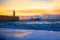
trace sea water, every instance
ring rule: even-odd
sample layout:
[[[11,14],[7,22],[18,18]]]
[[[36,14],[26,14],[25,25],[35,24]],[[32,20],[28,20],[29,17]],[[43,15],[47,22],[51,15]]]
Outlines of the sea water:
[[[20,21],[16,22],[0,22],[0,39],[9,40],[60,40],[60,22],[47,22],[33,21]]]

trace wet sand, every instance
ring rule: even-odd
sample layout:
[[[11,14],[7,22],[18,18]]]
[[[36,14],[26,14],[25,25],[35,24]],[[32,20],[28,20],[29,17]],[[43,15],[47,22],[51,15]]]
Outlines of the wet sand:
[[[32,30],[20,29],[14,29],[4,28],[0,28],[0,37],[5,38],[8,40],[38,40],[36,39],[41,40],[60,40],[60,31],[51,31],[39,30]]]

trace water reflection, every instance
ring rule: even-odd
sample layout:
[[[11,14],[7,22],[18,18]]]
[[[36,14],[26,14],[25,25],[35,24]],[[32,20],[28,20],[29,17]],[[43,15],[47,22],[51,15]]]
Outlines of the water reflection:
[[[19,38],[25,37],[32,33],[32,31],[23,30],[15,29],[2,29],[4,28],[0,29],[0,36],[5,37],[21,37]]]
[[[9,39],[7,40],[38,40],[36,39],[41,40],[60,40],[60,32],[58,31],[50,31],[38,30],[30,30],[18,29],[11,29],[3,28],[1,29],[0,27],[0,37],[5,38]],[[16,39],[16,38],[17,38],[18,39]]]

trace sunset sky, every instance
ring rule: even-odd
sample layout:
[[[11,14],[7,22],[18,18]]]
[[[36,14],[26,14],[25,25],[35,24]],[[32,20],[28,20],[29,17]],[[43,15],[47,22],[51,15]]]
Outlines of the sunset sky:
[[[52,14],[52,15],[60,14],[60,0],[0,0],[0,15],[12,15],[12,11],[11,10],[16,10],[16,14],[17,16],[31,16],[32,15],[33,16],[33,15]],[[9,11],[10,10],[10,11]]]

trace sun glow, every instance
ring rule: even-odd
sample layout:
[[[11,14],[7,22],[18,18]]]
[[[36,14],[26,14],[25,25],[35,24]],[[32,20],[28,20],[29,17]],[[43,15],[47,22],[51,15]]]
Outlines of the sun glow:
[[[36,15],[49,14],[55,15],[58,14],[59,16],[60,12],[59,13],[60,9],[60,0],[54,0],[51,2],[43,1],[39,1],[35,0],[37,1],[34,1],[30,0],[32,1],[28,0],[11,0],[8,2],[0,5],[0,15],[3,14],[5,15],[6,13],[11,15],[13,15],[9,13],[12,13],[10,11],[6,12],[2,12],[1,10],[4,10],[2,11],[7,10],[16,10],[16,15],[19,16],[27,16]],[[17,10],[18,10],[18,11],[17,12]]]

